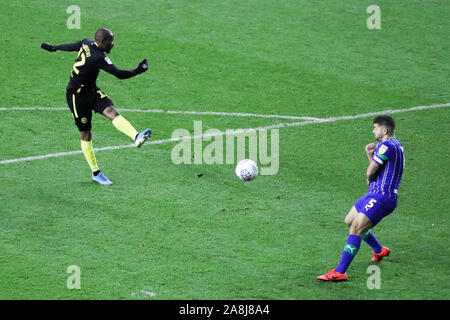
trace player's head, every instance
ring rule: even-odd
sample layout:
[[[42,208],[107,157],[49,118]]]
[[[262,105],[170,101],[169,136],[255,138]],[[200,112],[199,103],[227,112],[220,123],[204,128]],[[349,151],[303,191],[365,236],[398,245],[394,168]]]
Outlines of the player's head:
[[[382,115],[375,117],[373,121],[373,133],[376,139],[379,141],[383,140],[388,137],[394,136],[395,126],[395,122],[394,120],[391,116],[387,115]]]
[[[95,36],[95,40],[99,47],[99,48],[108,53],[110,53],[111,50],[114,46],[114,35],[111,30],[105,28],[101,28],[96,31]]]

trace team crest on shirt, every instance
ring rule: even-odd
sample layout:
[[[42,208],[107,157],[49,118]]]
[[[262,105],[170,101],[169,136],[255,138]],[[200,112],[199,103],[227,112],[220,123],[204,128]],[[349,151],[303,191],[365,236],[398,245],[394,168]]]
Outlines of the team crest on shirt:
[[[379,150],[379,154],[384,154],[388,149],[389,148],[385,145],[382,145]]]
[[[112,61],[108,58],[110,57],[106,57],[104,58],[107,63],[111,65],[112,63]]]

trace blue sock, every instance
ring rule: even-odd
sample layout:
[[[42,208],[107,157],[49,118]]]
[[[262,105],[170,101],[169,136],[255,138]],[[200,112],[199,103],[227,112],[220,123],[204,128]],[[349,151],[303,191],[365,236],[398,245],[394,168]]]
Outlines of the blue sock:
[[[376,238],[371,231],[372,230],[368,230],[367,232],[362,235],[363,240],[373,249],[376,254],[381,253],[382,249],[382,247],[379,243]]]
[[[339,264],[336,268],[335,270],[340,273],[345,273],[352,261],[354,257],[357,253],[360,247],[361,241],[361,237],[357,235],[349,234],[348,239],[343,251]]]

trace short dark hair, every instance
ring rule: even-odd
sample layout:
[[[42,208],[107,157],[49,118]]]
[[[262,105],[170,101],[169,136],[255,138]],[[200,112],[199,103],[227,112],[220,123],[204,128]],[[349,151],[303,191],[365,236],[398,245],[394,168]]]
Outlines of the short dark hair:
[[[381,115],[379,116],[378,116],[373,119],[373,123],[376,124],[384,126],[387,128],[388,132],[392,134],[394,132],[395,128],[395,122],[393,118],[391,116],[387,115]]]
[[[112,31],[106,28],[101,28],[97,30],[95,34],[95,40],[99,42],[104,42],[102,41],[106,40],[112,39],[113,36]]]

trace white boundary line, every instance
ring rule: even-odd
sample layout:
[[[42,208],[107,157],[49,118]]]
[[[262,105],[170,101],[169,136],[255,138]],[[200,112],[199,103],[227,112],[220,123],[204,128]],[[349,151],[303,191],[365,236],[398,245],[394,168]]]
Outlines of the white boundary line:
[[[205,115],[226,116],[247,117],[270,118],[282,119],[303,120],[316,120],[321,118],[309,117],[304,117],[284,115],[252,114],[254,113],[234,113],[222,112],[200,111],[192,111],[172,110],[150,109],[134,109],[118,108],[117,110],[121,112],[155,113],[175,114],[196,115]],[[0,111],[69,111],[68,106],[67,108],[57,107],[0,107]]]
[[[426,106],[419,106],[410,108],[390,110],[360,114],[352,116],[346,116],[334,117],[319,119],[298,122],[282,123],[267,126],[243,129],[235,129],[227,131],[218,132],[214,134],[204,134],[192,136],[187,136],[175,138],[157,140],[149,141],[146,145],[162,144],[176,142],[183,140],[197,139],[201,138],[219,136],[230,134],[235,135],[249,131],[258,131],[275,129],[287,127],[302,126],[311,124],[335,122],[345,120],[350,120],[370,117],[383,114],[388,114],[413,111],[418,111],[446,107],[450,107],[450,103],[444,104],[437,104]],[[63,152],[12,159],[8,159],[0,161],[0,164],[16,163],[21,162],[73,155],[82,153],[81,149],[76,151]],[[112,146],[93,149],[97,152],[100,151],[124,149],[125,148],[135,147],[134,143],[126,145]]]

